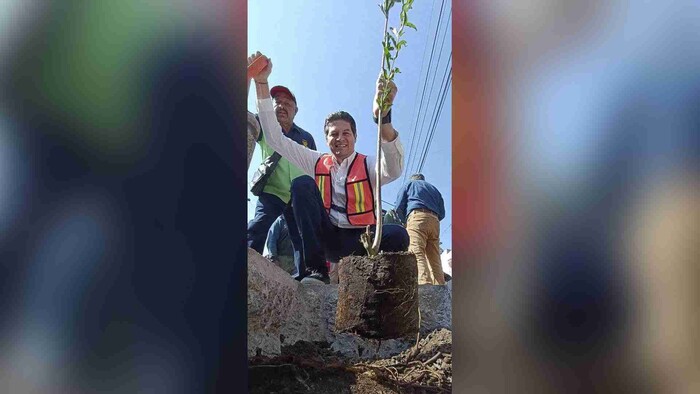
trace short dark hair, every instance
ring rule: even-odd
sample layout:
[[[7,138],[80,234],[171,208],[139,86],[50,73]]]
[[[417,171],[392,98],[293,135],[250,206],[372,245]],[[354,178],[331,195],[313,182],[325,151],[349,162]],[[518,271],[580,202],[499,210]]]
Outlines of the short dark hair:
[[[341,120],[346,121],[349,123],[354,136],[356,137],[356,124],[354,118],[348,113],[344,111],[339,111],[329,114],[326,118],[324,124],[324,133],[327,137],[329,131],[329,127],[330,123],[337,120]]]
[[[415,173],[417,174],[413,174],[410,178],[410,180],[425,180],[425,177],[420,173]]]

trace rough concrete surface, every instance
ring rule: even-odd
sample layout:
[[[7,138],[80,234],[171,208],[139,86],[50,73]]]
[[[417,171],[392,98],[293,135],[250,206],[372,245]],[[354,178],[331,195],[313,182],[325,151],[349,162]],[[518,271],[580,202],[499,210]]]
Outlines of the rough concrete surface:
[[[418,289],[419,297],[419,306],[421,322],[420,327],[421,335],[424,335],[435,330],[443,328],[451,329],[451,320],[452,314],[451,301],[452,295],[450,289],[445,285],[440,286],[430,285],[419,285]]]
[[[364,359],[379,357],[390,357],[400,353],[415,343],[416,336],[382,341],[366,339],[352,334],[336,334],[334,329],[338,291],[338,285],[303,285],[291,278],[288,273],[250,248],[248,254],[248,355],[252,356],[257,354],[269,356],[280,355],[282,346],[291,345],[299,341],[326,342],[331,345],[331,349],[351,358]],[[451,329],[451,291],[445,286],[421,285],[419,289],[421,320],[421,336],[440,328]]]

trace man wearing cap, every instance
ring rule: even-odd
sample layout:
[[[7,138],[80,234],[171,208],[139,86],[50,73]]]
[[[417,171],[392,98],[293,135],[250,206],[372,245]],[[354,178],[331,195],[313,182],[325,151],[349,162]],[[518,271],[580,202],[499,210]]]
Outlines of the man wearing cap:
[[[291,210],[286,210],[290,197],[290,187],[293,179],[304,174],[297,167],[282,157],[268,179],[263,190],[258,197],[254,218],[248,223],[247,234],[247,242],[249,247],[262,254],[269,229],[274,221],[282,214],[286,215],[286,220],[290,223]],[[293,121],[298,109],[296,98],[288,88],[283,86],[275,86],[270,91],[274,104],[274,112],[278,123],[285,137],[296,143],[311,149],[316,149],[315,142],[311,134],[296,125]],[[261,149],[263,160],[273,155],[274,149],[269,146],[265,139],[263,133],[259,133],[257,141]]]
[[[267,79],[273,69],[271,60],[255,79],[260,120],[263,132],[269,144],[280,154],[298,167],[306,175],[295,178],[291,185],[291,197],[289,205],[295,221],[288,220],[288,228],[295,250],[296,278],[304,283],[330,283],[326,260],[335,263],[345,256],[367,254],[359,239],[366,227],[376,225],[374,198],[376,157],[364,155],[355,151],[356,125],[351,115],[343,111],[334,112],[327,117],[324,124],[324,131],[331,153],[323,153],[301,147],[282,136],[278,122],[274,121],[273,103],[267,85]],[[398,178],[403,170],[403,148],[388,115],[382,119],[381,185],[386,184]],[[409,237],[405,229],[397,225],[385,225],[382,229],[381,251],[404,251],[408,249]],[[397,88],[390,82],[391,92],[388,100],[393,101]],[[259,52],[248,58],[249,64],[261,56]],[[378,81],[375,99],[384,83]],[[375,117],[379,110],[375,104]]]

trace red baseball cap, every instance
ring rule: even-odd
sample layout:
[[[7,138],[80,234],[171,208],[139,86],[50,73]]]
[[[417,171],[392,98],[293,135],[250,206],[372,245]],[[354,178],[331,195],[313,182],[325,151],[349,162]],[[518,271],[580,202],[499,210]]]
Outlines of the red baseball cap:
[[[285,93],[291,97],[293,101],[297,104],[296,98],[295,97],[292,93],[287,87],[279,85],[275,86],[270,89],[270,96],[274,98],[277,94],[281,93]]]

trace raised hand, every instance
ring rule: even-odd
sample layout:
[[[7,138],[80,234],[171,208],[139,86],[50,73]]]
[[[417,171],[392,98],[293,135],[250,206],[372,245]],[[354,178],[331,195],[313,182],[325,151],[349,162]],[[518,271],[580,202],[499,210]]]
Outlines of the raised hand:
[[[389,93],[386,99],[389,108],[390,108],[397,93],[398,89],[396,85],[393,81],[389,81],[387,85],[383,77],[381,75],[377,80],[375,94],[373,102],[373,113],[376,118],[379,114],[379,106],[378,101],[380,96],[384,90],[386,85],[389,90]]]
[[[248,67],[257,60],[262,61],[267,63],[264,68],[253,77],[256,83],[266,83],[272,71],[272,63],[271,58],[268,58],[264,55],[257,51],[257,52],[248,57]]]

